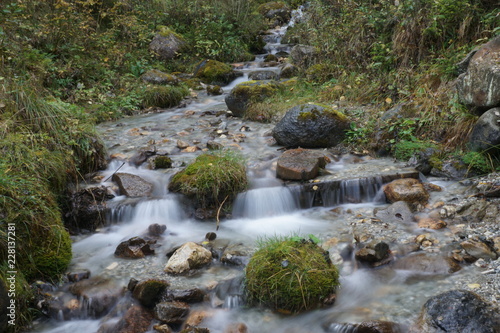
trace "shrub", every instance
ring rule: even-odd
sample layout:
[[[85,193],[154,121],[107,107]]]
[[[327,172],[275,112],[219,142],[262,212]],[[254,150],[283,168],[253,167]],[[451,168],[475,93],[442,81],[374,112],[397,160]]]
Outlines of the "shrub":
[[[287,312],[295,313],[312,309],[319,307],[326,298],[335,292],[339,284],[339,274],[337,269],[331,262],[326,252],[316,244],[316,237],[310,235],[308,240],[298,237],[276,237],[262,240],[257,251],[251,258],[245,272],[246,276],[245,283],[246,291],[249,303]]]

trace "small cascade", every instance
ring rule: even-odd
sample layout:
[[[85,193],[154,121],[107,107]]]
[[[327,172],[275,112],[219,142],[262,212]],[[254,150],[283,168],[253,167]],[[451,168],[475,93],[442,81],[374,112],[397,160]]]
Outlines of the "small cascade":
[[[254,189],[239,194],[235,202],[233,210],[233,215],[236,217],[241,217],[254,219],[266,217],[283,215],[295,211],[300,207],[297,199],[289,188],[281,186],[279,187],[270,187]]]
[[[356,333],[361,331],[358,329],[358,325],[354,324],[339,324],[335,323],[326,328],[326,332],[333,333]]]
[[[244,305],[243,288],[243,275],[240,276],[226,281],[224,281],[218,284],[212,297],[212,304],[217,299],[223,300],[223,309],[235,309],[240,307]]]

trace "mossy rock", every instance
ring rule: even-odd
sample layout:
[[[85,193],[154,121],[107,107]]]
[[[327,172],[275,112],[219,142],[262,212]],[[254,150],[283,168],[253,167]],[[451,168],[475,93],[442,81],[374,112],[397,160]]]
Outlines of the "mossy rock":
[[[180,80],[175,76],[155,69],[148,71],[141,76],[141,78],[144,82],[152,84],[165,85],[175,85],[179,84]]]
[[[218,208],[223,202],[230,204],[234,199],[238,193],[244,191],[247,187],[248,182],[247,178],[245,165],[241,157],[230,151],[221,151],[213,154],[208,153],[198,156],[195,161],[184,169],[173,176],[168,187],[170,191],[181,193],[193,200],[195,208]]]
[[[162,60],[170,60],[176,57],[185,47],[186,43],[183,37],[175,32],[169,28],[165,26],[159,26],[158,31],[152,40],[149,46],[150,51],[157,57]]]
[[[194,73],[194,77],[198,78],[204,83],[214,85],[219,85],[223,86],[228,84],[238,76],[238,73],[234,72],[232,67],[229,65],[218,61],[207,59],[209,60],[204,60],[197,65]]]
[[[263,241],[256,252],[249,261],[245,271],[245,286],[249,304],[258,305],[283,312],[296,313],[313,309],[320,307],[325,300],[334,293],[339,285],[339,276],[338,269],[331,262],[327,253],[312,240],[297,237],[274,238]]]
[[[273,136],[276,140],[278,144],[288,147],[319,148],[324,148],[333,147],[341,143],[345,136],[345,132],[349,127],[350,124],[348,118],[342,113],[326,105],[316,104],[305,104],[291,108],[278,123],[273,130]]]
[[[248,81],[236,85],[226,97],[225,100],[228,109],[232,111],[233,115],[239,117],[244,117],[249,105],[253,102],[260,102],[271,96],[277,92],[280,86],[278,82],[274,81]]]
[[[142,106],[145,108],[154,107],[165,108],[177,106],[182,100],[189,92],[187,88],[183,86],[173,87],[175,86],[163,86],[153,85],[151,86],[147,86],[143,93],[143,97]]]

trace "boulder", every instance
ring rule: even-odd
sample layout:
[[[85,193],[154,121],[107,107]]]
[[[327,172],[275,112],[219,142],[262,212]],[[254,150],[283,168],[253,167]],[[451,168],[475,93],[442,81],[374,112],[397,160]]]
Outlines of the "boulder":
[[[176,57],[177,55],[186,44],[182,37],[171,30],[165,26],[161,26],[159,30],[153,38],[149,46],[149,50],[157,57],[162,60],[170,60]]]
[[[172,324],[180,324],[186,319],[190,309],[189,305],[186,303],[178,301],[170,301],[164,302],[159,303],[155,306],[154,313],[155,318],[163,323]]]
[[[106,279],[101,277],[95,277],[87,279],[75,283],[69,287],[69,291],[74,295],[79,297],[83,302],[77,306],[86,310],[88,316],[92,318],[98,318],[108,313],[122,296],[124,292],[124,288],[118,285],[110,279]],[[67,309],[71,310],[73,309],[69,308]]]
[[[207,94],[210,95],[222,95],[224,92],[221,86],[217,85],[208,85],[206,88]]]
[[[472,57],[468,65],[467,72],[459,76],[457,83],[457,88],[460,100],[474,112],[480,114],[489,109],[495,107],[500,106],[500,36],[497,36],[481,47]]]
[[[114,253],[115,256],[119,258],[133,259],[137,259],[142,258],[146,255],[154,255],[155,251],[152,247],[156,242],[156,240],[146,240],[142,238],[138,237],[133,237],[128,240],[121,242],[117,247]]]
[[[329,161],[329,160],[325,155],[318,151],[303,149],[299,148],[285,151],[277,160],[276,176],[281,179],[288,180],[309,180],[318,176],[320,168],[324,168]]]
[[[279,66],[280,70],[280,78],[282,79],[287,78],[291,78],[297,75],[298,73],[298,68],[294,65],[290,63],[284,63],[283,65]]]
[[[169,74],[163,72],[155,69],[148,71],[141,76],[141,79],[146,83],[162,85],[175,85],[179,83],[180,82],[178,78],[176,76]]]
[[[406,270],[414,272],[414,276],[433,275],[444,275],[456,272],[462,268],[451,258],[438,254],[434,254],[420,252],[416,253],[412,253],[392,263],[392,268]]]
[[[265,18],[269,20],[269,26],[273,27],[284,24],[290,20],[291,16],[291,9],[285,2],[281,1],[271,1],[273,2],[268,2],[261,4],[258,8],[258,12],[264,16]]]
[[[112,178],[113,181],[116,182],[119,187],[121,193],[129,197],[137,197],[150,196],[153,190],[153,185],[139,176],[127,173],[115,173]]]
[[[109,194],[106,187],[102,186],[97,186],[78,190],[70,194],[69,205],[70,207],[64,216],[65,220],[65,226],[73,234],[77,234],[83,231],[95,231],[97,228],[105,225],[107,212],[109,209],[106,202],[114,197],[113,195]]]
[[[355,256],[356,260],[369,265],[375,267],[388,263],[390,259],[390,252],[389,245],[384,242],[377,242],[379,243],[368,244],[364,247],[356,251]]]
[[[319,148],[326,148],[338,145],[345,138],[345,132],[349,127],[350,123],[345,115],[327,106],[316,105],[312,104],[305,104],[291,108],[277,124],[272,132],[274,138],[278,144],[288,147]]]
[[[160,301],[162,297],[166,292],[169,285],[167,281],[163,280],[153,279],[148,279],[150,280],[141,281],[136,284],[132,292],[132,296],[140,302],[140,304],[148,308],[152,308]]]
[[[426,204],[429,198],[429,195],[427,191],[419,180],[412,178],[404,178],[400,179],[397,179],[388,184],[384,186],[384,193],[388,201],[392,203],[399,201],[404,201],[410,204],[417,204],[419,203]]]
[[[189,272],[194,269],[200,268],[210,263],[212,259],[212,255],[210,251],[199,245],[193,242],[189,242],[184,244],[178,249],[174,253],[169,259],[164,269],[166,273],[173,274],[184,274]]]
[[[139,333],[148,332],[151,324],[154,318],[150,311],[140,306],[136,305],[132,305],[125,313],[116,324],[112,329],[111,332],[122,333]]]
[[[464,332],[487,333],[498,332],[500,321],[498,316],[485,301],[476,294],[472,292],[464,290],[452,290],[432,297],[423,305],[420,316],[416,324],[410,329],[410,333],[434,333],[457,332]]]
[[[167,227],[166,225],[162,224],[155,223],[148,226],[148,235],[154,237],[159,237],[166,231]]]
[[[493,155],[500,155],[500,106],[489,110],[482,114],[474,126],[468,142],[468,146],[470,150],[481,152],[485,151]]]
[[[276,93],[276,92],[279,87],[278,83],[273,81],[248,81],[239,84],[234,87],[229,94],[225,97],[225,101],[228,108],[236,117],[243,117],[247,111],[248,107],[251,102],[260,102]]]
[[[198,303],[203,302],[204,298],[205,300],[206,293],[202,290],[198,288],[192,288],[194,289],[180,290],[168,290],[166,297],[166,300],[173,301],[179,301],[187,303]]]
[[[279,75],[275,72],[273,71],[261,70],[259,71],[253,71],[248,74],[248,78],[251,80],[277,80]]]
[[[317,52],[313,46],[303,45],[295,45],[291,50],[290,55],[293,64],[301,68],[306,68],[313,64],[313,61],[316,56]]]
[[[204,60],[197,65],[194,71],[194,77],[200,79],[203,83],[213,85],[218,85],[223,86],[229,83],[237,77],[242,75],[242,73],[236,72],[233,70],[232,66],[218,61],[208,59]]]

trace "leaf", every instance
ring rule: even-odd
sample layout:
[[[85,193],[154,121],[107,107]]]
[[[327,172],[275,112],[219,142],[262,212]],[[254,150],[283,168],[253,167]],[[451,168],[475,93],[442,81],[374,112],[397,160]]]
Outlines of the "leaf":
[[[308,236],[310,241],[314,243],[314,244],[318,244],[320,243],[320,239],[315,236],[316,235],[310,234]]]

